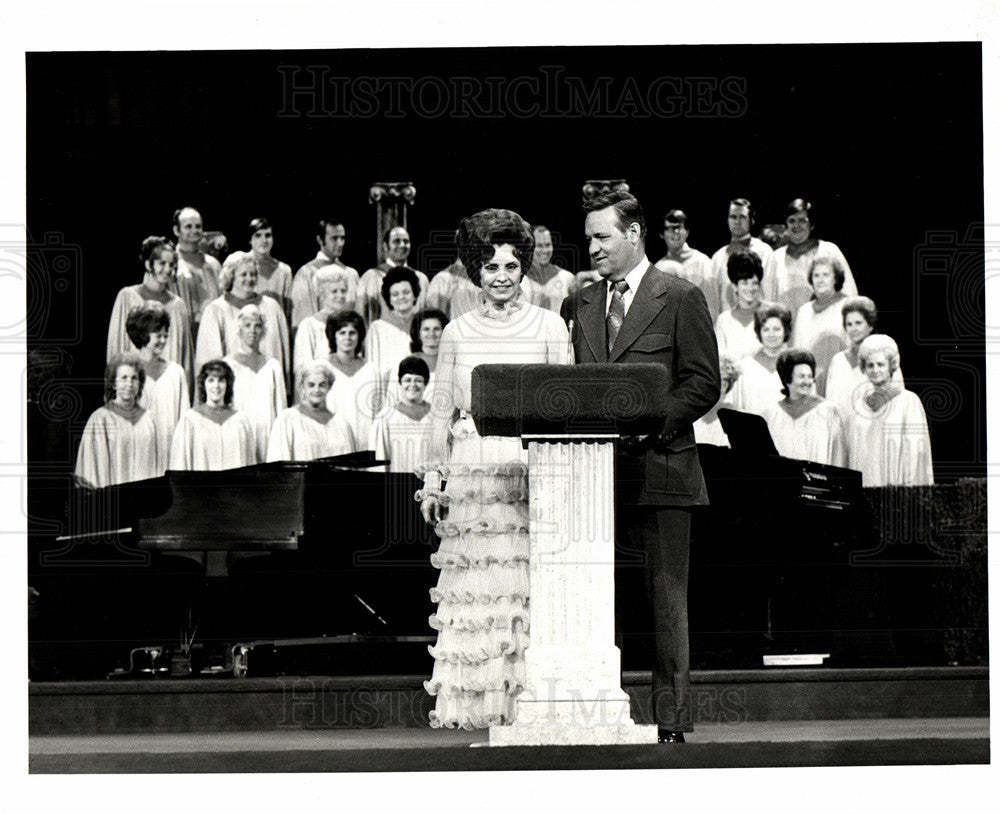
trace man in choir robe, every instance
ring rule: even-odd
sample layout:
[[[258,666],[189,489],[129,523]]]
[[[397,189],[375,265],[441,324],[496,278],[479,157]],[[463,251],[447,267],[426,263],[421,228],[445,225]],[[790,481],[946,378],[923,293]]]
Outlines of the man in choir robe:
[[[751,229],[755,223],[754,212],[751,202],[744,198],[737,198],[730,201],[728,213],[728,225],[731,237],[730,242],[714,253],[711,259],[712,277],[715,282],[714,300],[718,308],[714,316],[735,306],[737,300],[735,288],[729,279],[727,271],[729,257],[736,252],[752,252],[760,258],[762,267],[766,268],[773,251],[767,243],[751,236]],[[713,299],[709,297],[709,308],[713,308]]]
[[[388,230],[383,237],[386,261],[369,269],[362,275],[358,290],[357,310],[361,313],[369,326],[377,319],[381,317],[383,305],[381,294],[381,285],[386,273],[392,268],[399,266],[406,266],[411,249],[410,237],[406,229],[399,225]],[[420,292],[414,310],[422,310],[425,306],[426,293],[428,286],[428,277],[422,272],[415,269],[420,285]]]
[[[687,241],[689,236],[688,217],[682,209],[670,209],[664,217],[662,237],[667,247],[667,254],[656,263],[656,267],[662,271],[674,274],[699,287],[705,295],[713,321],[719,313],[718,304],[714,302],[716,296],[711,274],[711,261],[705,254],[688,246]],[[680,264],[679,272],[676,264]]]
[[[521,286],[529,302],[538,306],[559,314],[563,300],[575,289],[575,275],[551,262],[553,254],[553,242],[550,230],[545,225],[535,225],[532,230],[535,241],[535,251],[531,265],[522,280]]]
[[[292,332],[296,329],[303,319],[321,310],[320,295],[315,279],[315,273],[321,268],[332,265],[342,269],[352,276],[356,285],[360,278],[357,270],[341,262],[341,258],[346,242],[346,230],[344,225],[338,218],[324,218],[317,223],[316,239],[319,249],[315,258],[302,266],[294,275],[292,286]]]
[[[616,546],[642,552],[647,573],[656,654],[653,675],[652,710],[662,743],[684,742],[684,732],[692,731],[687,610],[687,584],[692,506],[707,504],[708,498],[691,424],[717,403],[720,393],[719,357],[712,322],[702,291],[678,276],[658,271],[645,255],[646,224],[641,205],[632,194],[619,191],[597,196],[585,203],[585,231],[592,263],[603,279],[578,290],[564,301],[561,313],[566,321],[574,320],[573,346],[577,363],[661,363],[670,378],[670,392],[664,405],[668,418],[656,435],[624,439],[616,456]]]
[[[192,334],[196,336],[204,308],[210,302],[220,296],[219,276],[222,266],[215,258],[201,250],[201,243],[204,232],[202,217],[198,211],[190,206],[175,210],[173,217],[173,232],[177,239],[177,250],[178,262],[176,278],[176,293],[183,299],[191,318]]]

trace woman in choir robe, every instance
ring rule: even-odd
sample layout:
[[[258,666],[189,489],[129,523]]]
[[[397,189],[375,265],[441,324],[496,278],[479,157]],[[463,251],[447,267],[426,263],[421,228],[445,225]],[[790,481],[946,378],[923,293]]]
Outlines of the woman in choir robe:
[[[778,302],[786,306],[795,314],[812,296],[813,292],[808,280],[808,274],[815,260],[821,257],[826,259],[842,272],[844,279],[842,289],[846,296],[855,296],[859,293],[853,275],[844,255],[834,243],[816,239],[812,235],[815,225],[813,204],[803,199],[795,199],[786,208],[787,244],[775,250],[767,264],[762,282],[762,296],[765,301]]]
[[[379,409],[384,403],[389,384],[400,361],[410,354],[410,324],[420,291],[420,282],[414,271],[406,267],[396,267],[387,272],[381,284],[381,295],[385,306],[382,310],[382,316],[369,325],[366,341],[366,357],[374,366],[381,382]]]
[[[328,363],[317,360],[304,366],[296,372],[298,399],[296,405],[283,411],[274,422],[267,450],[267,461],[296,460],[312,460],[354,452],[356,447],[352,430],[343,418],[331,412],[327,407],[327,399],[333,380],[333,371]]]
[[[842,304],[847,298],[842,289],[844,281],[843,272],[826,258],[818,257],[809,272],[809,281],[814,290],[813,298],[800,308],[794,320],[794,328],[791,343],[792,347],[807,350],[814,356],[816,363],[815,387],[818,395],[826,397],[826,384],[829,366],[834,356],[848,347],[849,341],[843,326]]]
[[[784,457],[842,467],[847,465],[847,454],[840,416],[834,405],[814,393],[816,363],[812,354],[807,350],[794,349],[783,352],[778,358],[776,368],[782,384],[783,400],[766,408],[763,414],[779,454]]]
[[[261,353],[260,344],[266,330],[262,313],[257,305],[246,305],[239,311],[239,346],[237,351],[226,356],[224,360],[233,371],[235,378],[232,403],[234,408],[247,416],[254,430],[255,444],[255,462],[261,463],[265,461],[268,442],[272,425],[280,412],[288,406],[283,374],[278,361]]]
[[[782,384],[776,370],[777,357],[787,348],[787,343],[792,333],[791,312],[781,304],[767,304],[756,312],[754,320],[755,334],[761,342],[761,348],[754,354],[740,359],[738,380],[732,392],[732,401],[735,409],[760,415],[766,407],[780,400],[782,396]]]
[[[850,468],[861,471],[863,485],[867,487],[891,485],[906,486],[930,485],[934,483],[930,440],[925,413],[920,398],[892,378],[900,363],[898,347],[890,337],[880,334],[872,334],[863,340],[859,348],[860,363],[867,379],[867,385],[852,391],[846,427]]]
[[[254,218],[250,223],[248,228],[251,254],[256,262],[258,273],[257,290],[262,294],[273,297],[281,307],[287,322],[291,317],[291,304],[292,272],[290,266],[274,258],[271,253],[274,242],[272,226],[267,218]]]
[[[761,304],[760,283],[764,271],[759,256],[749,251],[732,253],[727,262],[727,273],[736,290],[737,301],[734,307],[720,313],[716,320],[715,327],[720,352],[728,353],[738,359],[755,353],[762,347],[755,330],[755,315]]]
[[[390,410],[384,411],[374,422],[369,446],[374,449],[376,458],[390,460],[388,472],[414,472],[428,460],[429,451],[431,406],[425,399],[425,393],[430,374],[427,363],[418,356],[409,356],[400,362],[398,369],[399,398]]]
[[[255,463],[254,433],[248,416],[232,407],[235,377],[229,365],[222,360],[211,360],[202,366],[196,381],[198,404],[183,415],[175,430],[170,453],[170,469],[179,470],[216,471],[244,467]]]
[[[220,283],[225,293],[205,306],[198,334],[195,357],[196,365],[202,365],[209,360],[223,357],[237,350],[239,338],[239,312],[246,305],[254,304],[259,308],[264,320],[265,330],[260,349],[264,355],[277,359],[287,382],[290,368],[290,353],[288,327],[281,306],[271,297],[266,297],[257,292],[258,276],[256,262],[251,254],[237,251],[227,257],[220,275]]]
[[[314,360],[326,360],[333,351],[326,337],[327,320],[334,314],[351,309],[356,298],[357,288],[355,276],[345,269],[332,264],[313,271],[313,282],[320,305],[320,311],[302,319],[295,333],[293,360],[296,369]]]
[[[156,430],[152,413],[139,405],[146,376],[139,358],[133,354],[114,356],[105,370],[104,380],[105,406],[98,409],[89,418],[80,441],[75,472],[77,479],[86,486],[97,489],[113,485],[157,477],[164,471],[158,458]]]
[[[845,300],[840,308],[842,316],[844,331],[850,343],[850,347],[834,355],[829,366],[826,387],[826,398],[840,410],[842,419],[846,423],[852,394],[857,388],[862,387],[868,382],[860,363],[859,347],[863,340],[873,333],[877,326],[878,314],[875,303],[868,297],[861,296]],[[893,381],[902,387],[904,383],[901,370],[897,368],[893,374]]]
[[[362,351],[366,331],[364,320],[359,312],[347,311],[328,317],[326,330],[327,340],[333,351],[327,360],[334,371],[334,381],[327,398],[327,406],[330,411],[342,417],[350,426],[359,450],[367,447],[379,397],[380,383],[374,366],[363,358]]]
[[[168,343],[171,326],[170,316],[162,306],[155,302],[133,311],[126,320],[126,330],[131,341],[139,350],[139,358],[145,374],[145,381],[138,404],[149,411],[156,427],[157,445],[157,459],[162,473],[167,469],[172,437],[176,426],[182,414],[191,407],[186,375],[181,366],[164,358],[164,350]]]
[[[703,416],[693,423],[693,427],[696,443],[716,446],[729,447],[730,443],[718,417],[718,409],[723,408],[735,409],[732,400],[733,389],[739,377],[739,369],[737,359],[729,353],[720,352],[719,365],[721,380],[720,397],[718,402]]]
[[[451,321],[443,331],[436,373],[438,385],[431,416],[431,457],[418,471],[425,483],[417,495],[423,515],[441,538],[440,548],[430,559],[441,575],[430,596],[438,606],[429,623],[438,632],[432,677],[424,686],[437,699],[430,726],[471,729],[513,723],[518,696],[525,684],[524,652],[528,642],[528,574],[529,528],[527,458],[519,439],[479,435],[470,413],[472,369],[482,363],[512,363],[566,364],[569,360],[569,337],[565,323],[554,313],[526,302],[519,284],[531,262],[534,242],[529,225],[511,210],[490,209],[461,221],[458,250],[471,280],[483,290],[483,304]]]
[[[177,256],[174,244],[164,237],[151,236],[143,240],[140,257],[145,270],[143,283],[120,289],[113,307],[108,331],[107,360],[117,355],[138,352],[129,339],[126,328],[126,321],[131,312],[151,301],[159,303],[170,316],[171,331],[162,355],[165,360],[178,363],[185,371],[189,389],[193,383],[194,353],[190,315],[184,301],[171,291],[177,272]]]
[[[423,360],[428,366],[429,376],[423,397],[429,403],[433,404],[435,380],[435,375],[441,336],[449,321],[448,317],[440,310],[433,308],[418,311],[411,320],[410,333],[411,340],[410,347],[412,353]]]

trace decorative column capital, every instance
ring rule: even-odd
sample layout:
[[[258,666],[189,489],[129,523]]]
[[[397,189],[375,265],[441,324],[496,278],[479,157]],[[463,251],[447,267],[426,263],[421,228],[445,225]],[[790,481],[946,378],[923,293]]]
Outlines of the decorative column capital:
[[[369,204],[382,202],[384,199],[386,203],[395,203],[399,201],[412,205],[417,191],[414,184],[409,181],[403,182],[374,182],[369,191]]]
[[[625,179],[591,179],[586,180],[582,188],[583,198],[585,202],[600,194],[617,191],[629,192],[630,188]]]

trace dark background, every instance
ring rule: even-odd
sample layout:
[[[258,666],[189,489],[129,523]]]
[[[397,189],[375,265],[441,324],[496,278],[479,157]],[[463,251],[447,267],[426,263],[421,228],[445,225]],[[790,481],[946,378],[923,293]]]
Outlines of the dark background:
[[[27,160],[29,252],[29,347],[57,345],[72,353],[79,391],[69,423],[80,428],[99,403],[108,318],[117,290],[142,280],[138,249],[147,234],[171,234],[171,215],[182,204],[199,208],[207,229],[226,232],[232,250],[245,248],[245,226],[253,216],[270,217],[275,229],[275,256],[296,268],[314,256],[313,221],[334,213],[347,223],[346,262],[362,271],[375,263],[375,218],[366,196],[374,181],[413,181],[418,195],[409,215],[414,248],[410,263],[433,274],[452,260],[446,240],[462,216],[490,205],[514,208],[530,221],[549,224],[556,238],[556,261],[575,271],[588,266],[582,239],[581,186],[589,178],[625,178],[644,205],[654,232],[647,243],[651,260],[665,253],[655,225],[663,210],[679,205],[691,216],[691,245],[710,255],[727,241],[727,201],[748,196],[758,209],[757,225],[782,222],[784,205],[797,196],[813,201],[817,236],[836,242],[849,260],[860,289],[880,306],[881,329],[899,342],[907,385],[922,396],[929,416],[937,480],[985,475],[984,313],[981,50],[978,43],[901,45],[436,49],[373,51],[28,54],[27,61]],[[557,116],[420,115],[407,101],[394,119],[376,104],[337,116],[333,97],[287,96],[291,81],[301,86],[319,77],[488,77],[541,79],[542,66],[556,66],[587,88],[609,76],[611,106]],[[642,92],[659,77],[679,77],[688,98],[674,101],[670,116],[613,115],[628,80]],[[745,82],[745,99],[722,93],[730,76]]]

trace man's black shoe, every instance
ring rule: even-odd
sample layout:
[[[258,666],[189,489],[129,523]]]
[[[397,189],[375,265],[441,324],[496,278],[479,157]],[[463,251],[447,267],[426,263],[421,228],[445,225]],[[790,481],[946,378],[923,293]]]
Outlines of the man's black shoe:
[[[662,729],[661,729],[658,732],[658,743],[685,743],[684,733]]]

